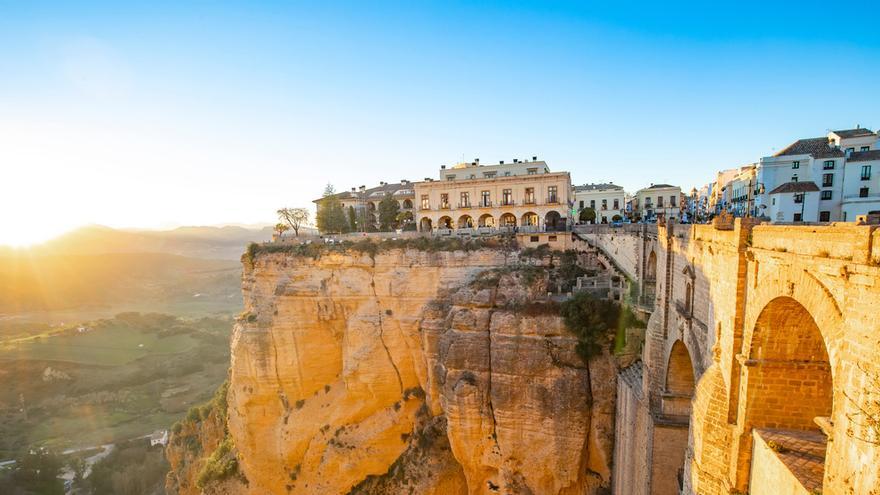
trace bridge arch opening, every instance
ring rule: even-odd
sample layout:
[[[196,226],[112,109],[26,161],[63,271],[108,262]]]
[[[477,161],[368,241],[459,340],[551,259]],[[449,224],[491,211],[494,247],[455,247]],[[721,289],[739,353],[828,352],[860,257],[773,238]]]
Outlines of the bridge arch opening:
[[[656,253],[652,250],[649,255],[647,260],[645,276],[645,281],[652,282],[656,281],[657,261]]]
[[[663,456],[655,461],[655,482],[662,493],[679,493],[683,487],[684,477],[684,468],[688,446],[688,435],[693,398],[695,393],[696,383],[694,368],[689,350],[682,340],[676,340],[671,349],[667,360],[665,380],[661,400],[661,422],[657,427],[657,438],[663,445]]]
[[[787,444],[792,439],[807,438],[815,450],[826,451],[827,438],[820,433],[831,421],[833,405],[833,390],[832,369],[824,338],[813,316],[799,301],[787,296],[782,296],[771,300],[761,311],[754,326],[743,374],[745,389],[745,432],[751,436],[752,429],[760,429],[759,436],[769,435],[776,443]],[[814,468],[796,475],[804,485],[814,483],[821,487],[824,474],[824,460],[816,460]],[[747,469],[755,468],[750,451]],[[751,441],[743,447],[748,451],[751,447]],[[804,437],[805,432],[812,432],[809,437]]]

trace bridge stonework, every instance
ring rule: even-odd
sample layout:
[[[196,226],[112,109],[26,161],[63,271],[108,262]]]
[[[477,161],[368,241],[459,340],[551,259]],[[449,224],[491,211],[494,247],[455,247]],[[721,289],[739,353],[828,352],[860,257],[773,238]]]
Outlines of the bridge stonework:
[[[581,235],[636,279],[652,307],[641,361],[622,371],[618,384],[614,487],[615,494],[697,494],[780,493],[778,487],[767,486],[778,464],[778,478],[795,479],[801,493],[848,494],[880,494],[880,409],[880,229],[847,223],[824,226],[761,225],[744,219],[710,225],[629,226],[625,229],[599,228]],[[751,461],[757,444],[762,456],[777,455],[780,461],[753,472]],[[807,453],[796,450],[805,444],[814,449]]]

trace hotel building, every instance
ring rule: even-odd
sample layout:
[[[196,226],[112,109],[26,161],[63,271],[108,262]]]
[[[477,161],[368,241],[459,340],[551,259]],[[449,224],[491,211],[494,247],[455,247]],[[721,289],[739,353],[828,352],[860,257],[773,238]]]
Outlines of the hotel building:
[[[533,156],[531,161],[516,160],[512,163],[501,162],[496,165],[481,165],[478,159],[469,163],[461,163],[449,168],[442,166],[437,180],[429,178],[414,184],[416,219],[420,231],[424,232],[450,229],[478,229],[474,232],[498,228],[528,232],[553,231],[565,230],[570,223],[571,190],[571,180],[568,172],[551,172],[547,164]]]

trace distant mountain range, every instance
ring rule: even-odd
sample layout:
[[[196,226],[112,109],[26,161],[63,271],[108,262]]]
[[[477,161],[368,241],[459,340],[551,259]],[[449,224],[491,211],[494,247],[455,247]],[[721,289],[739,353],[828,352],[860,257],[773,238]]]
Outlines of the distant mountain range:
[[[240,257],[249,243],[270,240],[272,235],[272,228],[252,229],[240,227],[183,227],[165,231],[127,231],[98,226],[89,226],[73,231],[40,245],[24,249],[0,248],[0,316],[35,311],[108,307],[180,308],[198,306],[212,310],[234,310],[241,305],[240,286]]]
[[[273,232],[271,227],[252,229],[234,226],[216,227],[182,227],[170,230],[155,231],[147,230],[140,231],[122,230],[101,226],[86,226],[70,232],[27,250],[33,253],[44,254],[66,254],[145,253],[162,253],[206,259],[217,259],[238,260],[250,242],[262,242],[270,240]]]

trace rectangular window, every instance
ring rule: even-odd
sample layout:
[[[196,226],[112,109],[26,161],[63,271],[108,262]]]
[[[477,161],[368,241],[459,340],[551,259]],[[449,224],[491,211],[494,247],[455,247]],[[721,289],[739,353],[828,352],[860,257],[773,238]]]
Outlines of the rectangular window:
[[[833,179],[834,175],[832,174],[823,174],[822,186],[825,187],[829,187],[833,186]]]
[[[853,152],[855,151],[855,149],[854,147],[850,147],[845,150],[845,153],[847,157]]]
[[[470,207],[469,194],[469,192],[461,192],[460,195],[460,207],[465,208],[466,208]]]
[[[869,188],[865,187],[861,187],[859,193],[859,197],[868,197],[869,193]]]
[[[832,198],[832,191],[828,190],[826,190],[821,192],[821,200],[831,200]]]
[[[870,146],[862,146],[860,149],[860,151],[865,152],[870,150]]]
[[[793,175],[791,178],[791,182],[798,182],[798,177],[797,175]]]
[[[423,194],[422,196],[421,194],[421,209],[426,210],[430,209],[429,197],[427,194]]]
[[[615,210],[619,210],[619,199],[614,199],[613,202],[613,209]]]
[[[676,196],[672,195],[674,196],[670,196],[670,207],[675,208],[676,206]]]
[[[664,206],[664,201],[662,196],[658,196],[657,199],[657,208],[663,208]]]
[[[527,174],[530,175],[535,175],[538,173],[538,169],[536,168],[528,168],[527,170]]]
[[[539,236],[530,236],[530,242],[539,242]]]
[[[486,178],[491,179],[496,177],[496,172],[484,172],[484,178]]]
[[[802,220],[802,214],[800,213],[794,213],[793,217],[793,221],[796,222],[801,222]]]
[[[799,169],[800,163],[799,161],[794,161],[793,160],[791,169]]]
[[[585,201],[581,200],[579,202],[579,209],[583,209],[584,207],[584,202]]]
[[[440,208],[443,209],[448,209],[449,207],[449,197],[448,193],[441,193],[440,198]]]
[[[794,203],[799,204],[804,202],[804,193],[795,193],[794,196]]]
[[[547,202],[553,204],[558,203],[557,188],[557,186],[548,186],[547,197]]]
[[[824,162],[823,169],[826,170],[832,170],[835,168],[835,164],[834,160],[829,160]]]
[[[534,188],[529,187],[525,189],[525,204],[534,204],[535,202],[535,197]]]
[[[870,165],[866,165],[861,167],[861,180],[870,180],[871,176],[871,167]]]
[[[448,181],[452,181],[455,180],[456,175],[447,175],[446,178]]]
[[[513,205],[512,190],[513,189],[504,189],[502,192],[502,205]]]
[[[590,207],[591,209],[595,209],[595,200],[590,200]]]
[[[548,236],[548,241],[551,242],[556,242],[557,240],[557,236],[555,235],[552,235]]]
[[[819,221],[822,222],[829,222],[830,220],[830,211],[820,211],[819,217]]]
[[[486,207],[492,206],[491,205],[490,191],[482,191],[481,194],[481,206]]]
[[[607,199],[602,199],[602,207],[601,205],[602,210],[607,210]]]
[[[509,171],[505,171],[504,174],[504,176],[511,176],[511,172]]]

